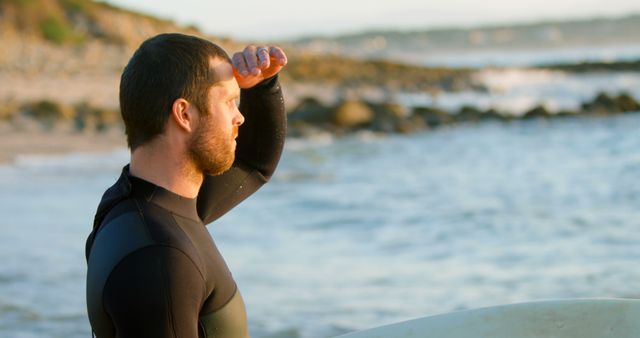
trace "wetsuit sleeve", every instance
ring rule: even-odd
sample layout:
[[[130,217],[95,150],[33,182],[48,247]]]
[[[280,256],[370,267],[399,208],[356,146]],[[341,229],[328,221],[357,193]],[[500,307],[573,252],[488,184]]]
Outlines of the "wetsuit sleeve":
[[[254,88],[241,91],[240,105],[239,109],[245,118],[245,122],[240,128],[236,151],[236,159],[231,169],[219,176],[206,176],[198,197],[198,212],[204,224],[208,224],[221,216],[241,202],[253,193],[269,180],[275,170],[283,149],[286,132],[286,116],[281,88],[276,76],[263,82]]]
[[[179,250],[163,246],[153,246],[138,250],[124,258],[112,272],[104,289],[104,302],[105,310],[112,320],[118,337],[123,338],[162,338],[166,337],[179,338],[191,338],[198,337],[198,312],[204,302],[206,290],[203,277],[190,259]]]

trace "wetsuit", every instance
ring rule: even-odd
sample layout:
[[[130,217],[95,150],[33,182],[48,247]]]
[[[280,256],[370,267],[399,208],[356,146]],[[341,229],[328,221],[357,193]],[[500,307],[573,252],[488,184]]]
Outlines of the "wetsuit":
[[[185,198],[139,178],[131,176],[126,165],[118,181],[106,191],[99,205],[94,221],[94,227],[87,241],[86,254],[88,262],[87,283],[87,303],[89,317],[93,331],[98,338],[117,337],[157,338],[170,337],[190,338],[199,337],[248,337],[244,304],[231,274],[204,225],[218,218],[253,193],[268,180],[274,171],[281,155],[286,131],[286,119],[281,90],[276,77],[272,78],[251,89],[241,91],[240,110],[246,118],[237,140],[236,159],[231,169],[219,176],[207,176],[196,199]]]

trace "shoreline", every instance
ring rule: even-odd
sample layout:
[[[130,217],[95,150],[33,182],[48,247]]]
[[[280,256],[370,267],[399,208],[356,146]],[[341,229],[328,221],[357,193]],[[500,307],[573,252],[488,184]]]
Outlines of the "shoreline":
[[[107,132],[99,133],[83,133],[64,131],[8,131],[2,130],[2,135],[3,141],[0,147],[0,165],[9,165],[14,164],[19,157],[25,155],[32,156],[45,155],[43,156],[56,155],[62,155],[72,153],[87,153],[91,154],[100,153],[105,153],[121,149],[126,149],[126,140],[124,134],[117,130],[111,130]]]
[[[448,111],[432,106],[419,106],[411,108],[393,103],[377,103],[359,100],[345,100],[333,105],[326,105],[314,98],[306,98],[288,113],[288,137],[312,138],[317,134],[327,133],[340,137],[360,131],[368,131],[386,134],[406,134],[430,130],[442,127],[489,121],[498,121],[506,123],[518,120],[579,118],[593,116],[604,117],[640,113],[640,102],[628,94],[613,96],[601,92],[593,99],[582,103],[578,111],[551,111],[546,109],[544,105],[539,105],[519,115],[512,115],[492,109],[484,110],[467,105],[456,111]],[[26,107],[28,113],[14,112],[11,119],[0,120],[0,133],[4,136],[0,148],[0,164],[12,164],[21,155],[53,155],[73,153],[103,153],[120,149],[127,149],[125,132],[117,112],[79,106],[74,109],[49,102],[42,102]]]
[[[119,128],[114,128],[101,132],[80,132],[62,129],[55,129],[49,130],[32,128],[27,130],[9,129],[7,125],[0,123],[0,132],[3,136],[3,141],[0,147],[0,167],[20,164],[19,158],[40,157],[49,157],[56,158],[76,154],[98,155],[123,150],[128,151],[125,133]],[[368,128],[337,129],[320,126],[297,126],[294,119],[287,136],[288,139],[305,139],[311,141],[319,135],[328,134],[333,137],[340,138],[355,134],[359,131],[367,131],[376,132],[384,135],[393,134],[427,133],[435,129],[438,125],[409,128],[413,130],[397,131],[393,132],[368,129]],[[495,116],[456,122],[444,122],[443,126],[451,127],[482,124],[484,122],[495,122],[507,124],[518,121],[538,121],[562,119],[599,118],[608,118],[632,114],[640,114],[640,111],[630,111],[625,113],[605,114],[548,115],[544,112],[535,114],[529,118],[507,119],[500,119]]]

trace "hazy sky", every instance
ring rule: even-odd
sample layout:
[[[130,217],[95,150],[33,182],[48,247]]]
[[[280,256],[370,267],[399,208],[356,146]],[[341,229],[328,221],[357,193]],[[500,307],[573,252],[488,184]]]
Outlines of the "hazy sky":
[[[195,24],[207,33],[241,39],[277,39],[297,37],[315,34],[334,35],[340,33],[379,28],[401,29],[461,26],[471,26],[488,23],[506,23],[529,22],[542,19],[561,19],[600,16],[618,16],[640,12],[640,0],[372,0],[368,1],[354,0],[319,0],[315,1],[293,0],[223,0],[107,0],[109,3],[175,20],[184,24]]]

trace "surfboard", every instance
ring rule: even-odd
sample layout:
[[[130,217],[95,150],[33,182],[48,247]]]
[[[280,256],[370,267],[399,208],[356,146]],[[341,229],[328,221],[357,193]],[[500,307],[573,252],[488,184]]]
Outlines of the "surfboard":
[[[574,299],[572,300],[554,300],[504,305],[461,311],[426,317],[343,335],[335,338],[636,338],[640,337],[640,300],[624,299]]]

